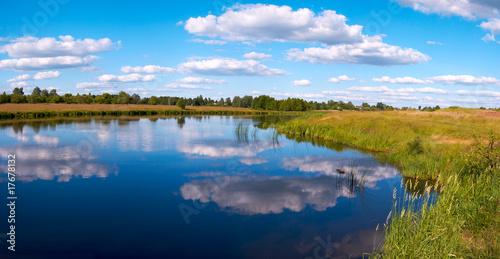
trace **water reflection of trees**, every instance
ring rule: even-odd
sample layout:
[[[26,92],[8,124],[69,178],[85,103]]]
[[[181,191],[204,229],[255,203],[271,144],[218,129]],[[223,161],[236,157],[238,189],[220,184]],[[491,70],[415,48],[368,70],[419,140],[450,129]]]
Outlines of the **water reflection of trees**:
[[[40,132],[40,130],[46,130],[48,129],[55,130],[57,125],[67,125],[75,123],[73,120],[64,119],[60,119],[54,120],[34,120],[20,121],[16,121],[9,123],[0,123],[0,129],[4,129],[11,128],[16,133],[23,133],[23,130],[26,126],[32,129],[36,133]],[[88,119],[83,121],[88,123],[92,120]]]
[[[177,124],[180,130],[181,129],[184,127],[185,121],[185,117],[180,117],[178,118],[177,119]]]
[[[117,124],[119,127],[123,127],[127,126],[132,122],[139,122],[140,120],[140,118],[118,118],[117,120]]]

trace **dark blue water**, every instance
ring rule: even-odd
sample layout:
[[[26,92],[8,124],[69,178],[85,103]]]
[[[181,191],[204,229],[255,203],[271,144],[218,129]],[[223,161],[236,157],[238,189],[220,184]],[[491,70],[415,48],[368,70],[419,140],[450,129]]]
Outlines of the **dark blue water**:
[[[217,117],[158,118],[157,119],[48,121],[0,125],[1,200],[7,205],[7,158],[9,154],[16,154],[15,252],[8,250],[9,208],[2,205],[0,212],[0,258],[334,258],[361,257],[381,241],[383,229],[375,230],[378,224],[382,225],[391,209],[393,188],[400,188],[401,178],[396,168],[379,163],[369,154],[339,146],[315,144],[288,139],[282,135],[278,136],[270,129],[258,128],[264,118]]]

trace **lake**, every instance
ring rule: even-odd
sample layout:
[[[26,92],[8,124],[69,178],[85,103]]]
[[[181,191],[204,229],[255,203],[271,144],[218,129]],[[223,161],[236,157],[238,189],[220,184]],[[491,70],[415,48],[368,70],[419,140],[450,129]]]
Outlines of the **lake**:
[[[1,192],[4,204],[8,203],[7,156],[16,155],[15,206],[15,252],[9,251],[7,241],[9,206],[2,206],[0,213],[0,258],[328,258],[357,258],[371,251],[382,239],[383,225],[392,206],[394,188],[400,189],[402,179],[397,168],[379,162],[369,153],[336,144],[296,140],[277,134],[263,123],[274,118],[260,117],[202,116],[175,118],[49,120],[0,125]]]

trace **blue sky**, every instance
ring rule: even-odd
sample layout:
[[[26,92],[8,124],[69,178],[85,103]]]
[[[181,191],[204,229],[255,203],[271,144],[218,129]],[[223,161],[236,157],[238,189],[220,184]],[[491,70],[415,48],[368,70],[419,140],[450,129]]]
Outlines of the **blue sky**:
[[[205,1],[110,1],[42,0],[38,1],[4,1],[0,17],[0,91],[11,92],[14,87],[23,86],[29,94],[35,85],[44,88],[56,88],[59,93],[116,93],[123,91],[144,96],[161,95],[193,97],[201,94],[213,98],[266,94],[278,98],[297,97],[316,101],[337,100],[374,103],[381,101],[396,106],[431,106],[498,107],[500,100],[500,79],[499,69],[500,39],[494,39],[500,32],[500,2],[489,0],[458,1],[454,0],[342,1],[278,1],[256,2],[224,0]]]

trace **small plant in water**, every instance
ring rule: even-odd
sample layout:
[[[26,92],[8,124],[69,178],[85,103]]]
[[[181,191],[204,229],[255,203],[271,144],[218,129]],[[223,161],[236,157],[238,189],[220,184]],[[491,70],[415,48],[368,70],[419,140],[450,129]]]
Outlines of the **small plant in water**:
[[[245,123],[242,121],[240,121],[236,127],[235,130],[235,134],[239,142],[249,143],[248,142],[249,123]]]

